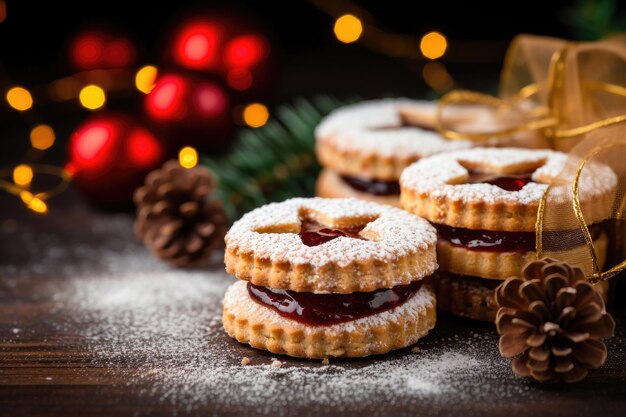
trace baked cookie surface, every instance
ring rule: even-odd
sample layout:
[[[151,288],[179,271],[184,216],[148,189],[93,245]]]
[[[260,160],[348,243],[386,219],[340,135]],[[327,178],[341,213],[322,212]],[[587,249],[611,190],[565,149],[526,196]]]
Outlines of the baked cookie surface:
[[[399,209],[379,204],[352,199],[295,198],[283,202],[266,205],[247,214],[234,224],[225,237],[226,246],[225,257],[226,271],[240,279],[268,287],[304,292],[327,293],[349,293],[357,291],[369,291],[406,284],[432,274],[437,267],[435,249],[437,238],[435,229],[425,220]],[[310,227],[338,235],[323,244],[309,246],[303,239]]]

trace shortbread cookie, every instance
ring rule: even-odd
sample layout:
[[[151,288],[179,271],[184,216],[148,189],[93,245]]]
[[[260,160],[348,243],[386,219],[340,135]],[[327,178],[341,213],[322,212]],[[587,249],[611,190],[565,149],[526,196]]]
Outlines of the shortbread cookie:
[[[499,307],[495,300],[495,289],[504,281],[498,280],[485,279],[443,271],[436,271],[434,275],[428,279],[436,295],[438,309],[452,314],[477,320],[493,322]],[[606,302],[608,295],[608,282],[604,281],[593,285]]]
[[[511,276],[519,276],[525,264],[536,259],[535,227],[539,203],[550,184],[557,184],[568,155],[555,151],[506,148],[476,148],[471,150],[438,155],[423,159],[406,169],[401,178],[401,203],[405,209],[429,219],[438,230],[438,262],[441,269],[433,281],[440,308],[453,313],[481,320],[492,319],[495,315],[492,299],[493,289],[503,280]],[[600,265],[604,265],[608,242],[605,221],[612,207],[617,178],[609,167],[601,164],[590,164],[581,177],[579,189],[581,204],[593,240]],[[544,234],[554,234],[562,242],[561,253],[563,259],[583,259],[589,256],[586,243],[578,230],[544,230]],[[571,211],[571,201],[564,199],[564,203]]]
[[[419,161],[404,170],[400,180],[402,207],[435,223],[445,224],[449,226],[478,230],[505,231],[534,231],[539,203],[549,184],[558,183],[560,174],[567,159],[567,155],[556,151],[512,148],[477,148],[469,150],[437,155]],[[614,172],[607,166],[599,164],[589,164],[582,174],[579,185],[581,208],[588,224],[600,223],[609,216],[612,207],[617,178]]]
[[[384,308],[370,314],[351,320],[346,320],[345,303],[340,298],[328,301],[329,297],[349,297],[353,295],[317,294],[306,294],[302,297],[309,302],[302,310],[306,313],[307,307],[321,306],[327,309],[336,306],[344,315],[338,318],[333,314],[313,311],[303,322],[302,316],[294,316],[258,299],[250,289],[252,284],[240,281],[232,285],[226,292],[223,304],[223,323],[228,334],[240,342],[275,353],[307,358],[358,357],[384,353],[413,344],[434,327],[436,318],[435,305],[435,298],[430,289],[419,281],[409,285],[419,287],[404,303],[391,308]],[[327,316],[333,318],[335,322],[320,324],[313,319]],[[298,295],[288,298],[288,292],[284,292],[292,306]],[[280,298],[274,305],[285,300]]]
[[[429,280],[435,293],[439,310],[451,313],[452,314],[477,320],[494,322],[498,306],[495,300],[495,289],[503,282],[500,280],[488,280],[470,276],[459,275],[444,271],[437,271]]]
[[[508,234],[506,233],[494,233],[484,236],[483,241],[479,238],[469,240],[451,239],[458,244],[454,244],[445,234],[440,234],[443,229],[439,224],[440,237],[437,244],[437,259],[439,266],[442,270],[469,276],[479,276],[483,278],[499,280],[503,278],[519,275],[526,263],[537,260],[535,249],[535,232],[523,232],[528,235],[526,240],[521,239],[505,251],[488,250],[494,246],[475,247],[482,242],[488,242],[492,244]],[[576,239],[568,239],[567,233],[563,232],[563,250],[558,252],[551,252],[552,256],[561,259],[586,259],[589,255],[589,249],[585,243]],[[608,245],[608,235],[604,232],[605,226],[601,224],[597,224],[590,227],[594,245],[598,258],[598,265],[603,266],[605,261]],[[579,265],[587,275],[591,273],[591,266],[589,262],[587,265]],[[571,233],[577,237],[580,237],[578,233]]]
[[[474,145],[472,141],[458,140],[447,140],[434,131],[434,112],[437,104],[433,102],[404,99],[387,99],[383,100],[368,101],[344,107],[334,111],[319,124],[315,132],[317,157],[323,166],[341,175],[388,181],[397,181],[403,169],[413,162],[421,158],[442,152],[469,148]],[[419,117],[420,112],[424,117]]]
[[[253,284],[279,289],[319,293],[349,293],[359,291],[368,291],[408,284],[432,274],[437,267],[435,249],[437,238],[435,229],[426,221],[402,210],[374,203],[350,199],[295,198],[284,202],[266,205],[247,214],[234,224],[226,236],[225,262],[227,271],[242,280],[250,280]]]
[[[344,177],[329,169],[323,169],[318,178],[316,185],[316,195],[320,197],[331,198],[354,198],[400,207],[399,194],[399,186],[398,182],[389,182],[366,180]]]

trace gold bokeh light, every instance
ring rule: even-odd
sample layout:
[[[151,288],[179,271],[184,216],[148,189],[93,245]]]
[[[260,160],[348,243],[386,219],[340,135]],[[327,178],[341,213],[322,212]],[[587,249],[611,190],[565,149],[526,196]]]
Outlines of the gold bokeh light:
[[[11,107],[19,111],[23,111],[27,110],[31,108],[33,104],[33,99],[30,92],[26,89],[22,87],[17,86],[13,87],[7,91],[6,96],[7,101]]]
[[[179,152],[179,163],[182,167],[187,168],[191,168],[195,167],[198,163],[198,155],[197,150],[192,147],[188,146],[182,148]]]
[[[357,41],[360,37],[363,31],[363,26],[361,20],[355,16],[350,14],[345,14],[337,19],[334,26],[334,33],[338,40],[344,43],[351,43]]]
[[[447,49],[447,42],[446,37],[442,34],[438,32],[430,32],[422,37],[420,44],[420,49],[422,53],[426,58],[433,59],[437,59],[443,56]]]
[[[91,84],[86,86],[82,88],[79,94],[79,100],[82,106],[88,109],[93,110],[100,108],[105,104],[106,100],[106,96],[104,90],[100,87],[96,85]]]
[[[256,128],[260,127],[266,124],[269,118],[269,112],[268,108],[264,104],[258,103],[251,103],[246,106],[243,111],[243,119],[246,124],[251,127]]]
[[[158,70],[155,66],[147,65],[138,70],[135,77],[135,84],[137,89],[142,93],[147,94],[151,92],[155,85],[155,82],[158,74]]]
[[[30,133],[30,139],[32,147],[39,150],[45,150],[49,148],[54,144],[55,140],[55,134],[53,129],[49,126],[44,124],[40,124],[32,129]]]
[[[22,164],[15,167],[13,171],[13,180],[16,185],[23,187],[29,186],[32,181],[34,174],[32,169],[29,165]]]

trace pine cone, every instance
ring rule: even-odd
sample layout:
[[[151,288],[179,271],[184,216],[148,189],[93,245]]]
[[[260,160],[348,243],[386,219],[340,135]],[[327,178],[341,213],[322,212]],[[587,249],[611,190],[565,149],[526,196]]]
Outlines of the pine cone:
[[[226,232],[226,216],[221,202],[209,199],[209,195],[215,189],[215,180],[207,168],[199,166],[189,169],[181,167],[175,159],[165,163],[162,167],[151,172],[146,178],[144,186],[137,189],[134,194],[134,200],[137,207],[137,218],[135,224],[135,231],[137,235],[156,256],[176,266],[187,266],[209,257],[214,248],[220,244]]]
[[[496,289],[496,300],[500,306],[496,319],[497,330],[500,335],[499,347],[502,357],[513,358],[512,370],[520,376],[529,376],[541,382],[576,382],[585,378],[589,369],[598,368],[604,364],[607,356],[606,345],[598,339],[612,337],[616,323],[606,311],[603,299],[586,280],[582,269],[549,258],[527,263],[522,272],[523,278],[512,277],[508,279]]]

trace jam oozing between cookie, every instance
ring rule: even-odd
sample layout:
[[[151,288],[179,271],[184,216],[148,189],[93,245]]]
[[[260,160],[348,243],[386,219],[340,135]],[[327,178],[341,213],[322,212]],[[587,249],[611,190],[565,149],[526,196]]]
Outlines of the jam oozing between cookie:
[[[301,228],[299,234],[302,241],[306,246],[316,246],[321,245],[334,239],[342,236],[357,239],[366,240],[358,234],[367,225],[360,225],[352,227],[336,229],[333,229],[314,221],[310,220],[303,220],[301,223]]]
[[[470,174],[468,183],[485,183],[490,184],[511,192],[519,191],[527,184],[533,182],[531,177],[533,172],[530,172],[518,174],[513,174],[503,175],[469,170]]]
[[[434,224],[437,230],[439,237],[449,242],[454,246],[463,247],[470,250],[492,252],[526,252],[535,250],[535,232],[515,232],[499,231],[477,230],[451,227],[443,224]],[[547,233],[546,239],[558,239],[566,244],[565,248],[569,248],[578,246],[584,243],[580,236],[579,231],[555,231]],[[602,232],[603,228],[602,224],[595,224],[588,227],[593,240],[598,238]],[[548,234],[557,234],[551,238]]]
[[[349,176],[341,176],[342,180],[355,190],[374,195],[383,196],[400,195],[400,186],[398,181],[382,181],[369,179],[365,179]]]
[[[412,297],[421,288],[421,281],[415,281],[407,285],[402,285],[387,289],[382,289],[371,292],[359,292],[348,294],[319,294],[273,289],[248,283],[247,287],[250,297],[255,301],[278,312],[282,316],[308,325],[319,326],[325,326],[352,321],[389,310],[402,304]]]

